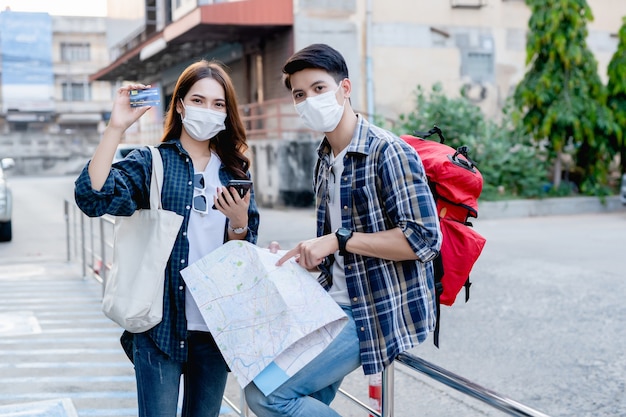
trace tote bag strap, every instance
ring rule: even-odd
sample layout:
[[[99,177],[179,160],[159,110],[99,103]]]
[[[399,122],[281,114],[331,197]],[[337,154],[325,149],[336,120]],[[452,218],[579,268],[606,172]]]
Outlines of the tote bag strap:
[[[157,148],[153,146],[149,146],[152,153],[152,170],[150,190],[150,209],[162,209],[161,198],[161,189],[163,182],[163,164],[162,159],[160,153]]]

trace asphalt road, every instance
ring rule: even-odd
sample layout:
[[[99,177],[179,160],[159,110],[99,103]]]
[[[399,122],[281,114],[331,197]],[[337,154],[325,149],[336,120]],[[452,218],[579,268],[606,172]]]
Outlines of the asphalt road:
[[[436,350],[431,340],[410,352],[480,385],[552,416],[586,416],[601,417],[626,416],[626,358],[624,354],[626,307],[624,300],[626,293],[626,209],[614,213],[483,220],[475,221],[475,228],[487,238],[487,244],[472,273],[472,293],[467,305],[461,299],[452,307],[443,306],[440,348]],[[15,197],[14,242],[0,244],[0,274],[18,271],[35,271],[61,281],[73,291],[85,291],[92,301],[90,309],[97,310],[97,293],[92,288],[80,290],[60,277],[65,269],[56,267],[67,259],[63,199],[71,198],[73,177],[48,177],[44,178],[11,178]],[[496,416],[501,414],[401,365],[396,365],[395,416]],[[311,210],[262,209],[259,245],[265,245],[275,239],[288,249],[301,239],[313,237],[315,220]],[[343,383],[346,390],[362,398],[367,399],[367,379],[356,371]],[[14,369],[10,348],[17,344],[4,339],[0,352],[0,368]],[[346,417],[368,415],[339,397],[334,405]],[[109,338],[107,354],[115,354],[118,333],[105,328],[104,335]],[[13,386],[10,376],[0,378],[4,387]],[[110,362],[122,367],[123,359],[117,356]],[[0,396],[0,404],[9,404],[12,398]],[[124,378],[129,390],[133,389],[126,372]],[[36,275],[24,273],[24,281]]]

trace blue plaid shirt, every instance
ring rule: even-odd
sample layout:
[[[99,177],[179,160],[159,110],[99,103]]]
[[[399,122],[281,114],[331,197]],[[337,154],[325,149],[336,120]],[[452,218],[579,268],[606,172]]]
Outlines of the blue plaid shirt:
[[[193,182],[194,168],[191,159],[178,140],[172,140],[158,145],[163,160],[164,172],[164,182],[162,192],[162,205],[164,209],[176,212],[185,217],[166,268],[163,318],[162,322],[147,332],[161,350],[174,360],[184,362],[187,357],[187,325],[185,315],[185,284],[180,274],[181,270],[187,266],[189,247],[189,243],[186,236],[188,227],[193,195]],[[75,200],[80,209],[91,218],[108,214],[119,216],[131,216],[136,209],[149,208],[149,199],[152,156],[148,147],[133,151],[123,160],[114,165],[104,185],[100,191],[93,190],[86,166],[75,182]],[[255,201],[252,189],[248,217],[248,232],[245,239],[253,244],[257,241],[259,222],[259,213]],[[132,333],[124,332],[122,342],[124,349],[131,359]],[[222,184],[226,184],[232,177],[222,165],[219,171],[219,177]],[[227,239],[226,221],[224,227],[224,240]]]
[[[442,239],[435,202],[428,186],[424,168],[417,152],[397,136],[375,126],[358,115],[358,123],[344,158],[344,170],[341,176],[341,210],[342,226],[358,232],[373,233],[400,227],[419,260],[398,262],[348,253],[344,258],[347,287],[360,342],[361,361],[365,374],[379,373],[401,353],[424,341],[436,324],[436,311],[433,266],[432,261],[440,250]],[[314,185],[317,213],[317,235],[321,236],[330,232],[326,214],[330,145],[325,137],[318,149],[319,160]],[[328,290],[332,284],[331,267],[326,264],[321,267],[320,283]]]

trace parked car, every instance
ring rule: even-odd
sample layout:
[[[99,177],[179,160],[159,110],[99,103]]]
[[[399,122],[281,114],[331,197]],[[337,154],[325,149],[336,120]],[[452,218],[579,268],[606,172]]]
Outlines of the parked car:
[[[621,203],[626,204],[626,174],[625,174],[623,175],[622,176],[622,185],[619,190],[619,199],[623,202]]]
[[[118,146],[112,162],[115,163],[123,159],[133,150],[139,148],[140,148],[144,145],[136,144],[119,144]]]
[[[12,193],[3,171],[10,169],[14,166],[14,160],[11,158],[5,158],[0,161],[0,242],[4,242],[11,241],[12,237]]]

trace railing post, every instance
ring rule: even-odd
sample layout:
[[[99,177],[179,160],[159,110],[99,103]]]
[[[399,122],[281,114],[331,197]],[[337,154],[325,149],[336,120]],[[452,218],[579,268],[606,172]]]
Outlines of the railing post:
[[[64,213],[66,229],[66,261],[69,262],[71,261],[70,246],[70,232],[69,211],[69,203],[67,199],[65,199],[64,202]]]
[[[103,296],[104,294],[104,290],[106,283],[108,272],[107,274],[106,259],[106,243],[104,231],[104,220],[101,216],[99,219],[100,245],[101,251],[101,257],[100,255],[101,260],[100,275],[103,283],[102,288]]]
[[[93,218],[90,218],[89,221],[90,244],[90,248],[91,262],[90,266],[93,272],[94,270],[95,272],[95,264],[96,260],[95,258],[96,254],[95,249],[93,225]]]
[[[394,413],[394,363],[392,362],[383,370],[382,375],[382,384],[381,413],[381,417],[393,417]]]
[[[76,209],[76,205],[71,205],[70,208],[71,212],[70,217],[70,233],[71,239],[70,246],[71,256],[76,257],[78,256],[78,229]]]
[[[86,268],[86,250],[85,231],[84,218],[86,217],[81,215],[80,218],[81,243],[82,263],[82,274],[84,279],[86,279],[87,275]]]
[[[250,411],[245,397],[245,393],[243,388],[241,388],[240,391],[240,407],[241,415],[244,417],[248,417],[249,415],[249,411]]]

